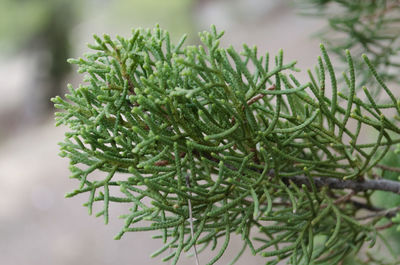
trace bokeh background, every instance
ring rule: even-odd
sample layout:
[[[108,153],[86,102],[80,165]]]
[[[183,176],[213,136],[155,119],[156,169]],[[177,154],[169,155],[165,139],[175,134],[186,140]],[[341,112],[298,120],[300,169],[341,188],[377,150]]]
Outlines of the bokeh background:
[[[88,49],[85,44],[92,41],[92,33],[128,36],[134,27],[152,27],[158,23],[161,27],[169,30],[173,39],[178,40],[183,33],[188,33],[188,44],[198,44],[197,32],[207,30],[211,23],[226,31],[222,46],[234,45],[239,51],[242,44],[257,45],[260,52],[268,50],[273,55],[282,47],[285,52],[285,62],[296,58],[301,69],[312,68],[319,53],[319,40],[310,36],[324,25],[322,20],[300,16],[290,1],[272,0],[57,0],[0,0],[0,264],[5,265],[65,264],[100,265],[164,264],[160,258],[151,259],[149,255],[161,246],[161,242],[151,239],[152,233],[128,233],[119,241],[112,240],[124,223],[116,217],[125,210],[116,205],[110,205],[111,223],[105,226],[102,218],[88,216],[86,208],[81,205],[88,199],[84,195],[69,199],[64,199],[64,194],[74,189],[77,183],[69,178],[68,161],[59,157],[57,143],[63,139],[66,128],[54,126],[54,109],[50,101],[51,97],[64,94],[67,83],[77,86],[83,77],[76,74],[76,69],[66,63],[67,58],[82,56]],[[217,264],[227,264],[241,247],[240,238],[230,242],[229,250]],[[263,259],[246,252],[238,264],[264,264]],[[178,264],[194,264],[194,259],[182,257]],[[204,262],[208,260],[209,251],[200,255],[200,260]]]

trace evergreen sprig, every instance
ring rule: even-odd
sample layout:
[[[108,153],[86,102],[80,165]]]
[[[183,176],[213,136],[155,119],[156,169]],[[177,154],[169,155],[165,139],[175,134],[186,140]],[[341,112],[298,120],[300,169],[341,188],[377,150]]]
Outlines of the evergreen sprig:
[[[383,210],[372,205],[369,199],[371,192],[362,188],[388,190],[376,180],[368,180],[376,174],[375,167],[387,152],[391,152],[400,141],[400,128],[393,116],[399,118],[400,102],[386,86],[367,56],[363,56],[365,71],[369,71],[386,93],[389,103],[378,103],[365,86],[361,96],[356,93],[358,86],[352,58],[349,52],[345,52],[348,65],[346,89],[337,85],[335,72],[328,54],[323,44],[315,73],[308,71],[309,82],[301,83],[296,77],[296,62],[284,63],[282,49],[271,61],[269,53],[259,57],[256,47],[243,46],[241,54],[232,47],[225,49],[218,45],[223,34],[211,26],[211,31],[199,34],[203,45],[183,47],[185,36],[177,45],[171,44],[169,33],[157,27],[153,30],[134,29],[130,38],[117,37],[114,41],[107,34],[102,37],[94,36],[96,43],[88,46],[96,52],[68,61],[79,66],[78,73],[85,73],[85,83],[77,88],[70,87],[65,100],[58,96],[52,100],[61,111],[56,113],[57,125],[64,124],[71,128],[61,145],[61,156],[70,158],[72,177],[80,182],[79,187],[65,196],[89,193],[86,205],[91,213],[95,202],[102,201],[104,209],[97,214],[108,223],[110,202],[130,203],[131,209],[124,217],[125,225],[115,239],[121,238],[127,232],[156,231],[165,245],[151,256],[165,255],[164,260],[171,260],[174,265],[182,253],[188,251],[195,245],[200,246],[200,251],[210,245],[213,251],[220,245],[215,256],[207,264],[214,264],[228,247],[231,233],[241,234],[244,246],[234,261],[248,248],[255,254],[265,256],[268,264],[276,264],[285,258],[292,264],[335,264],[352,251],[356,252],[367,242],[374,246],[378,230],[376,225],[379,220],[393,218],[397,211],[382,214]],[[377,136],[367,144],[359,138],[368,129]],[[358,220],[360,209],[370,211],[374,214]],[[94,171],[105,172],[103,179],[93,177]],[[400,182],[391,181],[388,185],[400,189]],[[356,125],[354,130],[349,127],[351,123]],[[258,230],[255,239],[251,234]]]

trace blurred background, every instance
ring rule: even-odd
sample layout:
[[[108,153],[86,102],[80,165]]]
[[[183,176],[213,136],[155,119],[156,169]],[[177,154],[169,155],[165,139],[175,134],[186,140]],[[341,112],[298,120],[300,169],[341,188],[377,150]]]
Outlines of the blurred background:
[[[152,259],[148,256],[160,246],[161,242],[151,239],[151,233],[128,233],[119,241],[112,240],[124,223],[116,217],[125,210],[116,205],[111,205],[110,212],[112,217],[109,225],[105,226],[102,218],[88,216],[86,208],[81,206],[87,199],[85,195],[70,199],[64,199],[64,194],[75,189],[77,183],[69,178],[68,161],[59,157],[57,143],[63,139],[66,128],[54,126],[54,109],[49,99],[54,96],[64,94],[67,83],[77,86],[83,77],[76,74],[76,69],[66,63],[67,58],[82,56],[88,50],[86,43],[92,43],[92,33],[128,36],[134,27],[152,27],[157,23],[170,32],[173,39],[178,40],[184,32],[189,35],[188,44],[198,44],[197,32],[209,29],[210,24],[215,24],[217,29],[226,31],[222,46],[234,45],[239,51],[243,43],[258,46],[260,53],[267,50],[274,55],[282,47],[285,52],[285,61],[297,59],[301,69],[312,68],[319,53],[319,39],[309,37],[325,22],[300,16],[289,1],[269,0],[112,0],[0,0],[0,207],[0,265],[69,264],[99,265],[114,264],[124,265],[133,264],[165,264],[158,258]],[[230,242],[229,250],[217,264],[227,264],[241,247],[239,238]],[[263,259],[247,252],[237,264],[264,264]],[[178,264],[195,264],[193,259],[183,257]],[[202,253],[199,260],[207,261],[207,253]]]

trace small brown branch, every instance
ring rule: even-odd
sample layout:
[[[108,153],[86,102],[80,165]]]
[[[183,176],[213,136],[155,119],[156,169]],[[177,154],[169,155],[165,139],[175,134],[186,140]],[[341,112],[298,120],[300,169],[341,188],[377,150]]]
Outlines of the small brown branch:
[[[128,82],[129,91],[134,95],[136,95],[135,91],[134,90],[134,86],[132,82],[130,76],[129,78],[128,74],[124,73],[124,77]]]
[[[381,217],[392,218],[400,211],[400,207],[394,207],[396,208],[386,209],[388,210],[382,209],[372,214],[365,216],[363,216],[356,219],[358,220],[364,220],[377,217]]]
[[[352,190],[351,192],[341,197],[337,198],[334,202],[335,205],[337,205],[345,202],[351,199],[352,196],[355,195],[355,191]],[[323,209],[329,206],[327,205],[329,204],[324,204],[319,208]]]
[[[386,224],[381,226],[376,227],[377,230],[379,231],[387,229],[393,226],[395,224],[392,222],[390,222]]]
[[[247,101],[247,105],[249,106],[265,96],[267,94],[259,94],[255,96],[254,97]],[[244,105],[243,108],[241,109],[244,109]]]
[[[156,161],[154,164],[154,165],[159,166],[164,166],[169,164],[169,161],[167,160],[158,160],[160,161]],[[179,155],[180,158],[182,158],[187,154],[184,152],[180,152]],[[175,160],[175,156],[173,154],[171,159],[174,160]]]
[[[335,200],[334,203],[335,205],[340,204],[349,200],[349,198],[350,200],[352,196],[355,195],[355,191],[353,189],[351,192]]]
[[[167,160],[159,160],[161,161],[157,161],[153,164],[156,166],[164,166],[169,164],[169,161]]]
[[[247,106],[249,106],[256,102],[260,99],[264,97],[267,94],[259,94],[250,99],[246,102],[247,104]],[[275,90],[276,86],[274,85],[270,86],[272,87],[267,88],[267,90]],[[235,118],[233,117],[232,116],[230,123],[233,125],[235,122]],[[243,105],[242,107],[242,111],[244,110],[246,106]]]
[[[259,94],[255,96],[247,101],[247,105],[249,106],[265,96],[267,95],[265,94]],[[276,86],[274,85],[273,85],[270,87],[266,89],[270,91],[275,90]],[[244,105],[242,109],[243,111],[244,107]]]
[[[386,165],[382,165],[378,164],[377,166],[376,164],[376,167],[384,170],[384,171],[388,171],[400,173],[400,168],[387,166]]]

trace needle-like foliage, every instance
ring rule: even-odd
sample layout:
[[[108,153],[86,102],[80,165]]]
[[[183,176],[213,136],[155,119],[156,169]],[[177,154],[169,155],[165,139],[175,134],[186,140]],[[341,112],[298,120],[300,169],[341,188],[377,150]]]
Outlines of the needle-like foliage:
[[[219,39],[224,35],[211,26],[211,31],[199,34],[203,45],[183,47],[184,38],[176,45],[171,43],[169,33],[157,27],[153,30],[135,29],[129,38],[118,37],[113,41],[107,34],[102,38],[94,36],[96,43],[88,46],[96,52],[68,62],[79,65],[79,73],[85,73],[85,83],[77,88],[70,87],[65,99],[57,97],[52,100],[61,111],[56,113],[57,125],[66,124],[71,130],[61,144],[61,156],[70,158],[72,177],[79,181],[78,189],[66,195],[70,197],[83,193],[88,194],[87,206],[91,214],[94,202],[101,202],[104,206],[100,213],[108,223],[110,203],[128,203],[131,207],[125,217],[125,225],[116,237],[118,239],[128,232],[155,230],[165,245],[154,253],[175,264],[182,253],[190,250],[196,243],[200,251],[210,245],[217,252],[207,263],[214,264],[228,248],[231,233],[240,234],[245,248],[266,257],[267,264],[276,264],[281,260],[288,260],[290,264],[336,264],[351,251],[356,252],[367,242],[373,246],[377,235],[376,224],[379,220],[394,217],[396,210],[361,220],[356,219],[360,209],[376,210],[369,200],[370,192],[365,192],[373,181],[367,182],[380,160],[400,142],[399,122],[392,118],[400,114],[400,103],[384,83],[367,56],[363,56],[364,70],[369,72],[386,93],[388,103],[376,102],[368,88],[364,87],[362,95],[357,95],[357,78],[350,53],[343,51],[347,61],[347,87],[338,87],[330,57],[322,44],[316,73],[309,71],[309,82],[301,83],[296,77],[296,62],[285,62],[282,50],[274,57],[267,53],[259,57],[257,48],[244,45],[241,54],[232,47],[226,49],[219,46]],[[376,137],[370,142],[361,141],[360,136],[367,130]],[[104,179],[93,178],[94,171],[106,172]],[[189,224],[193,223],[193,234]]]
[[[327,45],[328,49],[333,52],[344,61],[347,60],[342,50],[349,49],[355,58],[354,63],[356,69],[362,69],[364,64],[360,54],[366,53],[370,60],[382,78],[388,82],[390,81],[395,84],[400,82],[400,41],[399,26],[400,28],[400,2],[397,0],[302,0],[297,2],[303,13],[327,20],[327,25],[318,34]],[[358,80],[359,84],[367,84],[374,88],[373,94],[377,95],[379,91],[379,86],[374,86],[372,72],[365,71],[361,71]]]

